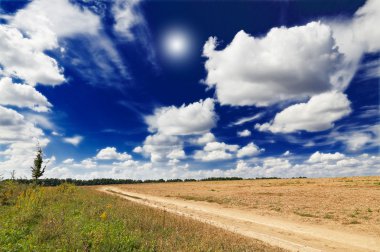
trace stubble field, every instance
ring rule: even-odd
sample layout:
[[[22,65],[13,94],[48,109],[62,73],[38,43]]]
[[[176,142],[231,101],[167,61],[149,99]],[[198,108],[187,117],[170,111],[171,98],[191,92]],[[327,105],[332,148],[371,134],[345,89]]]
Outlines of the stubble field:
[[[246,210],[259,215],[278,217],[297,222],[314,224],[357,233],[363,233],[380,236],[380,176],[372,177],[327,178],[317,179],[275,179],[228,181],[186,182],[127,185],[117,186],[126,191],[146,194],[195,202],[208,202],[217,204],[223,207]]]

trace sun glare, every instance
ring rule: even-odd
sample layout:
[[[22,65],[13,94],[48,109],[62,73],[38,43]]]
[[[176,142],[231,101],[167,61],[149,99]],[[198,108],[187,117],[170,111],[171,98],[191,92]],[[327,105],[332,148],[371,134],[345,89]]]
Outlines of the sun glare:
[[[190,37],[185,31],[177,30],[167,32],[164,36],[163,43],[163,45],[165,53],[169,58],[174,59],[183,59],[189,53],[190,47]]]

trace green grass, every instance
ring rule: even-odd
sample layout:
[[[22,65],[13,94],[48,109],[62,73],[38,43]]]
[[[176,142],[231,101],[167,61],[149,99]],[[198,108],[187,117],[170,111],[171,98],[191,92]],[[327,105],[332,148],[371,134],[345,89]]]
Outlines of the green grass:
[[[4,185],[0,183],[0,199],[5,199],[0,205],[0,251],[156,251],[283,251],[276,248],[270,247],[260,242],[239,236],[208,225],[167,213],[163,211],[136,204],[120,198],[107,195],[89,188],[80,188],[66,184],[55,188],[29,187],[12,184]]]

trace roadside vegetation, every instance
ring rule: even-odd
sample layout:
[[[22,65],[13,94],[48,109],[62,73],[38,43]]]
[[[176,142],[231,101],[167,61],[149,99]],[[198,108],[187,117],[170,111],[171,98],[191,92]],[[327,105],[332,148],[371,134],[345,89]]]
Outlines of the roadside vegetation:
[[[43,187],[36,185],[28,185],[9,180],[0,182],[0,251],[282,251],[279,249],[270,247],[260,242],[242,237],[211,226],[168,213],[164,211],[150,208],[99,192],[87,187],[78,187],[66,183],[56,187]]]

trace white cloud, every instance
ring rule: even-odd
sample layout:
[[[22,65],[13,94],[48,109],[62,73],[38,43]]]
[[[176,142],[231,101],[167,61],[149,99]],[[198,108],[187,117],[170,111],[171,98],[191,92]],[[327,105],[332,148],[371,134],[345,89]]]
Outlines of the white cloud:
[[[327,20],[326,22],[332,27],[334,39],[335,39],[340,51],[344,53],[345,57],[344,59],[346,67],[343,70],[348,77],[351,78],[357,69],[361,59],[365,53],[374,53],[380,51],[380,32],[376,24],[380,22],[380,3],[376,0],[368,0],[362,7],[357,10],[353,18],[342,20],[341,18],[333,20]],[[379,77],[379,62],[377,60],[371,62],[367,67],[372,68],[368,74],[369,76],[375,77]]]
[[[49,111],[52,106],[48,101],[46,97],[44,96],[34,88],[28,85],[22,84],[16,84],[12,82],[12,79],[6,77],[0,79],[0,91],[1,95],[0,98],[0,105],[7,105],[14,106],[22,108],[24,107],[29,108],[37,112],[45,112]]]
[[[151,132],[157,132],[161,134],[172,135],[182,135],[203,134],[207,132],[216,125],[217,116],[214,110],[214,100],[209,98],[208,99],[193,103],[186,106],[185,104],[178,108],[174,106],[162,107],[155,110],[154,115],[146,116],[145,120],[148,125]]]
[[[225,160],[232,159],[233,157],[233,155],[223,150],[217,150],[209,151],[199,150],[195,152],[194,157],[196,159],[204,161],[212,161]]]
[[[30,167],[33,163],[33,159],[35,154],[37,143],[43,148],[49,143],[48,139],[44,137],[43,131],[35,127],[31,123],[24,120],[23,116],[12,110],[4,108],[0,106],[0,143],[5,150],[0,151],[0,174],[6,175],[15,169],[16,173],[16,177],[30,177]]]
[[[67,37],[82,33],[92,34],[96,34],[100,28],[100,21],[99,17],[90,11],[70,3],[68,0],[35,0],[26,6],[26,8],[19,10],[14,17],[11,17],[11,24],[16,27],[28,33],[29,36],[34,36],[41,40],[52,32],[59,37]]]
[[[26,120],[32,123],[37,126],[42,127],[40,128],[45,129],[54,130],[55,128],[55,127],[54,123],[50,121],[48,117],[45,116],[40,114],[30,113],[24,113]]]
[[[36,127],[30,122],[26,121],[24,116],[15,111],[11,109],[0,106],[0,144],[10,144],[14,142],[23,141],[27,142],[33,139],[36,139],[43,136],[44,134],[42,130]]]
[[[216,140],[214,134],[213,134],[209,132],[205,134],[204,134],[198,138],[197,139],[193,139],[192,142],[199,145],[204,145],[210,142],[212,142]]]
[[[289,156],[293,154],[288,150],[286,151],[281,155],[284,156]]]
[[[81,164],[76,166],[82,166],[87,169],[96,168],[97,166],[97,162],[96,162],[90,158],[88,158],[83,160],[79,163]]]
[[[235,122],[231,123],[230,126],[235,126],[244,124],[248,122],[254,121],[259,119],[265,114],[263,113],[259,113],[253,116],[247,117],[245,117],[240,119]]]
[[[251,131],[247,129],[246,129],[242,131],[238,131],[237,134],[239,137],[246,137],[251,136]]]
[[[38,83],[48,85],[57,85],[63,83],[65,79],[62,73],[62,69],[59,68],[56,60],[45,54],[46,50],[58,49],[58,39],[75,35],[80,33],[93,35],[97,33],[100,27],[100,20],[95,14],[72,4],[67,0],[37,0],[30,3],[24,8],[20,10],[13,16],[7,16],[8,23],[0,26],[0,46],[2,49],[0,52],[0,64],[2,67],[2,73],[7,76],[16,76],[32,86]]]
[[[272,122],[263,124],[256,124],[255,128],[261,131],[270,131],[274,133],[289,133],[302,130],[313,132],[321,131],[329,129],[334,126],[334,122],[348,115],[351,111],[350,106],[350,102],[344,94],[332,91],[334,92],[325,93],[314,96],[306,103],[301,103],[293,105],[276,114],[275,118]]]
[[[51,85],[61,84],[65,80],[61,70],[58,66],[56,60],[45,54],[44,51],[48,49],[53,49],[57,47],[57,43],[55,39],[48,44],[44,41],[37,45],[41,41],[34,41],[33,38],[28,38],[23,36],[22,32],[15,28],[5,25],[0,25],[0,49],[0,63],[3,75],[10,76],[16,76],[24,80],[31,85],[36,85],[36,83]]]
[[[282,177],[286,178],[303,176],[310,177],[327,177],[369,175],[380,175],[380,157],[366,154],[361,155],[346,157],[340,159],[310,163],[306,161],[294,164],[289,160],[285,158],[255,158],[237,161],[236,165],[226,169],[215,168],[211,169],[189,169],[189,164],[179,165],[178,160],[173,159],[166,163],[158,163],[142,162],[131,160],[109,164],[97,164],[91,159],[86,159],[79,163],[63,164],[59,164],[55,167],[48,169],[47,176],[52,177],[86,179],[107,177],[114,178],[149,179],[196,178],[196,179],[210,177],[229,177],[234,176],[246,178],[263,177]],[[222,153],[218,158],[211,158],[211,160],[222,160],[226,154]],[[218,155],[218,153],[214,153],[210,155]],[[227,159],[231,158],[227,155]]]
[[[58,132],[54,131],[53,131],[50,133],[54,136],[62,136],[62,134]]]
[[[341,153],[338,152],[334,153],[322,153],[318,151],[314,153],[313,153],[307,161],[309,163],[317,163],[333,161],[341,160],[345,158],[345,155]]]
[[[266,158],[262,160],[253,161],[244,161],[242,160],[238,161],[235,169],[218,172],[221,174],[228,174],[231,176],[239,176],[248,178],[257,177],[282,177],[286,178],[303,176],[310,177],[332,177],[353,176],[376,175],[380,175],[380,157],[376,156],[370,156],[366,154],[354,157],[344,157],[341,159],[336,158],[335,160],[325,156],[319,163],[318,161],[311,163],[306,161],[297,164],[293,164],[288,160],[284,158]],[[336,154],[330,154],[334,156]]]
[[[199,150],[195,151],[193,158],[196,159],[204,161],[209,161],[226,160],[231,159],[235,156],[231,154],[237,151],[239,147],[238,145],[230,145],[223,142],[209,142],[204,146],[203,150]]]
[[[138,146],[134,148],[133,151],[135,153],[143,153],[143,148],[140,146]]]
[[[63,142],[74,145],[75,146],[77,146],[82,142],[83,138],[82,136],[77,135],[72,137],[67,137],[63,138]]]
[[[204,148],[204,150],[209,152],[217,150],[227,151],[236,152],[238,150],[239,146],[237,145],[230,145],[223,142],[210,142],[209,144],[208,142]]]
[[[380,127],[379,123],[374,125],[363,125],[359,127],[355,127],[349,128],[349,130],[345,132],[333,132],[327,137],[335,140],[343,142],[346,146],[348,151],[353,151],[351,152],[359,151],[365,148],[379,147],[380,139]]]
[[[143,146],[139,146],[134,149],[134,152],[143,154],[149,156],[152,162],[161,162],[171,158],[182,153],[183,149],[183,142],[179,138],[175,136],[171,136],[160,134],[151,135],[147,136],[144,142]]]
[[[137,7],[136,5],[141,1],[135,0],[130,1],[124,0],[116,0],[112,7],[112,11],[114,16],[115,22],[114,27],[113,27],[115,31],[128,39],[135,39],[131,29],[137,25],[143,23],[143,18],[136,9]]]
[[[152,37],[150,32],[149,27],[145,20],[142,12],[139,5],[141,2],[141,0],[117,0],[113,2],[112,9],[112,13],[115,20],[113,27],[116,35],[120,38],[130,40],[135,40],[145,49],[146,57],[147,61],[152,64],[154,68],[158,69],[159,67],[156,62],[156,54],[154,46],[152,44]]]
[[[64,164],[70,164],[74,163],[74,159],[70,158],[67,158],[69,159],[65,159],[65,160],[61,162]]]
[[[167,158],[175,160],[173,159],[176,159],[177,160],[186,158],[186,154],[185,154],[184,150],[177,149],[172,151],[167,155]]]
[[[284,100],[305,98],[332,90],[343,92],[350,82],[357,70],[362,58],[365,53],[376,53],[380,51],[380,32],[376,24],[380,22],[380,3],[376,0],[369,0],[349,19],[338,18],[332,19],[326,19],[322,22],[311,22],[302,26],[272,28],[264,37],[253,37],[243,31],[238,32],[232,42],[223,49],[217,50],[217,39],[212,37],[204,45],[203,55],[207,58],[205,65],[207,72],[205,84],[216,89],[216,95],[221,104],[232,105],[246,105],[267,106]],[[365,66],[367,70],[366,77],[379,77],[379,63],[376,59]]]
[[[44,132],[30,121],[23,115],[12,109],[1,106],[0,107],[0,174],[9,173],[15,169],[17,177],[24,176],[30,177],[30,167],[32,164],[35,153],[37,142],[41,147],[45,147],[49,143],[49,139],[44,136]]]
[[[319,22],[312,22],[303,26],[272,28],[265,37],[257,38],[249,35],[243,31],[238,32],[232,42],[224,50],[216,50],[217,43],[216,38],[210,38],[204,46],[203,54],[207,59],[205,66],[208,73],[205,83],[210,87],[215,87],[218,100],[224,105],[249,105],[266,106],[284,100],[309,96],[325,92],[337,86],[343,86],[339,83],[334,83],[340,73],[337,70],[341,63],[341,55],[337,50],[330,27]]]
[[[123,161],[128,160],[132,158],[130,155],[125,152],[121,153],[117,152],[116,148],[114,147],[107,147],[103,149],[102,149],[97,153],[96,158],[100,160],[116,160]]]
[[[265,150],[263,149],[261,149],[256,145],[252,142],[253,143],[250,143],[238,150],[237,155],[238,158],[247,157],[249,157],[257,155],[261,152]]]
[[[361,133],[354,133],[348,137],[345,141],[347,145],[349,150],[354,151],[360,150],[363,147],[368,143],[371,142],[372,138],[373,138],[371,134]]]

